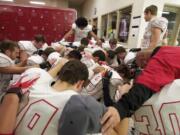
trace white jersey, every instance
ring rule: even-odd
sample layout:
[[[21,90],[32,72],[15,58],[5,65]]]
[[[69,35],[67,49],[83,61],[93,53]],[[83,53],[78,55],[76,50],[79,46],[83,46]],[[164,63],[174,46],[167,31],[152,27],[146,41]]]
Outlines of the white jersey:
[[[103,74],[101,73],[97,73],[99,74],[94,75],[91,79],[88,85],[83,89],[82,94],[93,96],[95,99],[99,99],[102,98],[103,94],[103,92],[102,88],[103,88],[102,82]],[[115,71],[113,69],[109,70],[113,73],[111,78],[110,80],[110,84],[111,96],[114,96],[115,95],[115,91],[117,90],[118,85],[122,85],[122,79],[120,75]],[[106,65],[105,69],[107,67]]]
[[[29,57],[28,56],[27,62],[27,66],[32,66],[43,63],[44,61],[43,57],[40,56],[40,55],[34,54],[36,55],[33,55]]]
[[[1,92],[7,88],[9,84],[13,77],[13,74],[10,74],[0,73],[0,95],[1,93]],[[0,53],[0,67],[7,67],[15,65],[14,64],[14,63],[11,58],[6,55],[2,53]]]
[[[58,92],[54,90],[51,86],[51,84],[53,80],[51,76],[45,71],[40,69],[31,69],[22,74],[38,74],[40,77],[37,81],[30,89],[29,93],[27,93],[27,98],[23,99],[23,104],[20,105],[20,109],[17,117],[17,121],[15,130],[15,134],[18,135],[41,135],[39,134],[48,135],[57,135],[58,133],[58,127],[59,119],[61,115],[63,109],[66,103],[72,95],[76,95],[78,93],[72,90],[67,90],[63,92]],[[25,100],[26,102],[28,98],[28,102],[26,104]]]
[[[158,93],[154,95],[147,101],[144,104],[138,111],[136,111],[134,116],[135,128],[136,135],[140,135],[144,134],[149,135],[180,135],[180,80],[175,80],[174,82],[166,86]]]
[[[19,41],[18,44],[21,50],[23,50],[28,54],[31,56],[32,54],[38,50],[33,44],[32,41]],[[44,50],[48,47],[47,43],[44,43],[44,44],[41,49]]]
[[[161,45],[162,41],[167,29],[168,24],[168,20],[167,19],[163,17],[159,17],[159,18],[156,17],[152,19],[149,23],[145,31],[141,46],[141,48],[148,48],[150,44],[152,34],[151,30],[152,32],[152,28],[157,28],[161,29],[161,33],[160,38],[158,42],[158,45]]]
[[[88,33],[92,31],[92,26],[91,25],[87,25],[87,27],[85,27],[85,28],[81,30],[80,27],[79,29],[75,23],[72,25],[72,28],[75,32],[75,40],[73,41],[81,41],[82,38],[86,38],[88,35]]]
[[[37,51],[37,49],[33,44],[31,41],[19,41],[18,44],[21,50],[23,50],[28,54],[31,56],[33,53]]]

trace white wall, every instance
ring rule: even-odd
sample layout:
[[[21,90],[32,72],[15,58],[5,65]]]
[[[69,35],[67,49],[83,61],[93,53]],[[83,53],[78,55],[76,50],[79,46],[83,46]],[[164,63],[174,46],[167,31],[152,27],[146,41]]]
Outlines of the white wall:
[[[143,17],[144,15],[144,9],[148,6],[153,4],[157,6],[158,8],[158,16],[161,16],[164,6],[165,5],[170,5],[179,6],[180,8],[180,0],[86,0],[83,5],[81,11],[82,12],[81,14],[86,17],[91,19],[97,17],[98,19],[98,30],[99,28],[98,34],[100,37],[101,30],[100,32],[101,28],[102,15],[108,14],[109,13],[126,7],[131,5],[133,6],[132,10],[132,14],[130,30],[128,44],[127,44],[129,48],[135,47],[139,47],[141,43],[141,41],[143,37],[144,31],[147,24],[147,22],[146,24]],[[131,27],[132,25],[132,21],[134,16],[141,16],[140,22],[139,25],[139,30],[136,36],[134,38],[132,35],[132,31]],[[96,15],[94,12],[94,11],[96,7],[97,11]]]
[[[180,0],[165,0],[165,2],[163,2],[167,5],[170,5],[180,7]]]
[[[68,4],[69,6],[68,1],[69,0],[45,0],[47,4],[47,5],[57,7],[64,8],[68,8]]]
[[[93,18],[109,13],[128,6],[133,4],[135,0],[124,0],[126,1],[120,0],[86,0],[83,5],[82,8],[82,15],[88,17]],[[97,12],[96,16],[94,13],[94,9],[97,8]]]
[[[75,9],[77,12],[77,17],[83,16],[81,15],[82,11],[81,13],[81,7],[76,5],[69,5],[69,8]]]

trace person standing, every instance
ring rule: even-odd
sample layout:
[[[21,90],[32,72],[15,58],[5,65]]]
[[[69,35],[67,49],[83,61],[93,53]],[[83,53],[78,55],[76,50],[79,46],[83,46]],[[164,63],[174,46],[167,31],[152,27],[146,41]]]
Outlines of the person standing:
[[[147,27],[146,27],[145,31],[141,45],[141,48],[147,49],[148,48],[156,48],[154,47],[159,46],[161,45],[165,34],[167,30],[168,20],[166,18],[162,17],[157,17],[157,14],[158,10],[157,6],[153,5],[152,5],[148,7],[144,10],[144,18],[146,22],[149,22]]]
[[[97,42],[97,44],[101,44],[101,41],[92,30],[93,30],[92,26],[88,24],[88,23],[87,19],[83,17],[79,17],[75,22],[75,23],[72,24],[72,26],[71,30],[67,33],[65,35],[61,41],[59,42],[63,42],[67,40],[70,35],[74,34],[75,38],[74,41],[79,42],[80,42],[82,38],[87,38],[89,33]]]

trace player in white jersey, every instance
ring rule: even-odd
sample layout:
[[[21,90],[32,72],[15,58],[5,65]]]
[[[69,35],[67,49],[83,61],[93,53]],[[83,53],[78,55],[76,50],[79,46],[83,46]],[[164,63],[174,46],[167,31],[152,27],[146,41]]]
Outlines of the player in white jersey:
[[[138,134],[168,134],[166,135],[173,134],[179,134],[179,108],[178,104],[180,98],[178,89],[179,85],[176,85],[178,81],[172,82],[175,80],[180,78],[180,64],[178,60],[180,55],[180,48],[178,47],[166,46],[156,48],[153,52],[149,51],[142,52],[138,54],[136,59],[137,63],[140,67],[145,67],[141,74],[137,78],[135,81],[134,86],[130,89],[128,93],[123,96],[117,103],[112,103],[115,108],[111,107],[101,122],[105,124],[103,129],[104,133],[109,127],[125,117],[129,117],[137,111],[135,118],[135,124],[137,128]],[[167,88],[170,83],[173,85]],[[120,112],[118,116],[117,110]],[[178,58],[175,61],[174,57]],[[163,121],[167,119],[167,122]],[[141,111],[141,106],[143,106],[142,109]],[[162,88],[165,86],[164,90]],[[138,113],[139,107],[140,109]]]
[[[157,17],[157,14],[158,10],[157,6],[153,5],[149,6],[144,10],[144,18],[146,22],[149,22],[147,27],[146,27],[145,31],[141,45],[141,48],[147,49],[148,48],[154,48],[154,47],[162,45],[162,42],[164,37],[167,30],[168,24],[168,20],[166,18],[162,17]]]
[[[134,118],[135,134],[136,135],[146,134],[151,135],[179,135],[180,133],[180,122],[179,124],[180,116],[180,90],[179,92],[180,86],[180,80],[175,80],[170,84],[166,85],[160,92],[154,95],[148,100],[146,101],[140,109],[136,111],[133,117]]]
[[[94,114],[85,114],[84,119],[85,121],[88,116],[87,123],[92,124],[93,128],[85,124],[73,131],[71,131],[75,135],[75,134],[79,135],[83,135],[87,132],[92,133],[100,132],[100,120],[94,119],[95,118],[100,118],[105,111],[105,107],[96,102],[93,98],[89,97],[84,97],[77,94],[80,92],[84,83],[88,77],[88,71],[86,66],[79,61],[73,60],[65,64],[60,71],[58,79],[52,87],[51,84],[53,79],[48,73],[40,69],[32,69],[27,71],[22,75],[34,76],[34,74],[39,75],[40,78],[37,81],[31,88],[27,96],[21,105],[20,110],[17,117],[17,121],[15,130],[15,134],[19,135],[30,134],[37,135],[42,134],[46,135],[47,134],[62,134],[63,130],[58,131],[58,125],[61,124],[61,120],[59,121],[62,112],[64,107],[69,99],[74,98],[78,98],[79,100],[83,100],[88,101],[95,104],[89,104],[85,102],[89,112],[94,110],[97,112]],[[79,128],[86,129],[86,130],[79,130]],[[24,101],[28,99],[28,104]]]
[[[14,135],[13,133],[16,121],[16,118],[18,110],[19,104],[22,100],[23,95],[28,91],[30,87],[34,84],[39,77],[40,76],[30,76],[32,77],[26,76],[22,76],[19,80],[12,84],[5,90],[3,90],[7,92],[5,94],[0,100],[1,100],[0,109],[0,135]]]
[[[75,23],[72,24],[72,28],[64,37],[60,42],[63,42],[68,39],[69,36],[73,34],[75,35],[75,40],[73,41],[78,41],[80,42],[82,38],[84,38],[88,37],[88,33],[89,34],[93,37],[94,37],[98,44],[102,44],[101,43],[100,39],[96,36],[92,30],[92,26],[90,25],[88,25],[88,23],[87,19],[83,17],[79,17],[75,22]]]
[[[77,61],[71,61],[64,65],[61,71],[60,70],[59,78],[52,87],[51,84],[53,80],[53,79],[48,73],[43,70],[37,69],[32,69],[25,72],[24,75],[26,74],[29,76],[36,74],[39,74],[39,78],[35,84],[31,88],[27,97],[28,99],[28,103],[24,105],[21,105],[19,114],[18,114],[16,127],[15,130],[15,134],[21,135],[28,134],[38,135],[41,134],[59,134],[57,133],[58,127],[58,121],[60,117],[62,111],[66,103],[72,95],[77,95],[78,93],[77,92],[81,90],[82,87],[88,76],[88,72],[86,66]],[[82,73],[78,73],[78,69],[80,72]]]
[[[19,41],[18,44],[21,50],[22,51],[26,53],[30,56],[34,53],[38,53],[39,50],[45,50],[48,46],[46,42],[45,44],[45,39],[43,35],[35,35],[34,40],[32,41]]]
[[[85,80],[87,79],[88,73],[86,66],[77,60],[73,60],[65,64],[63,68],[61,63],[55,67],[48,73],[40,69],[32,69],[28,70],[22,75],[22,79],[20,79],[20,85],[17,86],[16,87],[20,86],[21,89],[27,88],[29,85],[32,85],[28,93],[26,93],[28,97],[24,97],[21,101],[19,112],[17,116],[17,123],[15,127],[15,134],[21,135],[22,134],[31,134],[35,135],[44,134],[56,134],[65,135],[69,134],[78,135],[84,135],[87,133],[94,133],[99,132],[101,127],[100,120],[101,117],[105,111],[105,107],[97,102],[91,97],[87,96],[82,96],[78,94]],[[52,77],[55,77],[61,66],[62,68],[59,74],[59,78],[51,88]],[[67,109],[73,114],[67,116],[71,119],[71,121],[67,123],[66,119],[67,117],[63,114],[68,114]],[[115,130],[111,130],[111,135],[118,135],[119,130],[116,132]],[[69,109],[70,102],[76,103],[76,106],[72,106]],[[79,81],[73,85],[72,83],[76,82],[77,78]],[[35,82],[33,86],[31,82]],[[14,117],[15,112],[12,112]],[[67,124],[70,125],[67,129]],[[61,114],[62,110],[63,112],[62,117]],[[80,71],[83,74],[79,74]],[[24,102],[27,100],[28,98],[28,102]]]
[[[179,126],[179,122],[180,116],[179,117],[180,111],[179,105],[180,101],[179,91],[180,85],[180,80],[175,80],[175,81],[170,84],[169,84],[162,88],[162,89],[159,93],[155,94],[140,107],[135,113],[132,117],[134,121],[132,126],[133,128],[134,129],[130,128],[129,131],[129,135],[133,134],[134,135],[140,135],[144,134],[151,135],[169,135],[173,134],[176,135],[180,134]],[[112,104],[110,99],[107,103],[107,98],[109,97],[109,96],[106,91],[107,90],[104,90],[104,96],[106,96],[105,101],[106,99],[105,103],[108,105]],[[109,81],[105,80],[104,81],[104,89],[106,89],[108,86]],[[130,89],[128,85],[127,86],[123,85],[127,88],[125,89]]]
[[[104,75],[104,73],[107,69],[108,70],[112,72],[112,77],[110,83],[110,87],[112,94],[110,95],[114,96],[115,90],[117,90],[118,85],[122,85],[123,84],[123,80],[122,78],[116,71],[109,67],[105,66],[106,67],[101,67],[105,70],[101,70],[103,71],[99,73],[94,75],[90,80],[89,84],[83,89],[82,93],[84,94],[93,96],[95,99],[100,100],[101,100],[103,95],[102,92],[103,94],[102,87],[102,79]]]
[[[83,89],[82,94],[89,95],[93,96],[96,100],[100,101],[102,98],[102,79],[105,71],[108,70],[112,71],[111,86],[112,96],[114,95],[115,91],[116,90],[118,85],[121,85],[123,80],[119,74],[114,70],[108,66],[106,64],[106,57],[104,52],[100,50],[96,50],[92,55],[92,58],[87,58],[89,57],[84,56],[81,61],[86,64],[91,74],[91,70],[93,72],[90,78],[89,77],[89,82],[87,86]]]
[[[0,47],[0,94],[5,90],[10,83],[13,78],[13,74],[20,74],[26,70],[30,67],[23,67],[22,64],[23,62],[16,64],[15,63],[16,58],[19,57],[19,48],[16,42],[14,42],[9,40],[5,40],[1,42]]]

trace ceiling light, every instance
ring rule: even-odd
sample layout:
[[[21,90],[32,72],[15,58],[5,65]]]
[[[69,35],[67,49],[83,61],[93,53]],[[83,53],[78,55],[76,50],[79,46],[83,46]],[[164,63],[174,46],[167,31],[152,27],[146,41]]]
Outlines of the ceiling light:
[[[163,14],[170,14],[170,12],[168,12],[164,11]]]
[[[28,3],[32,4],[43,5],[47,4],[45,2],[35,1],[31,1]]]

